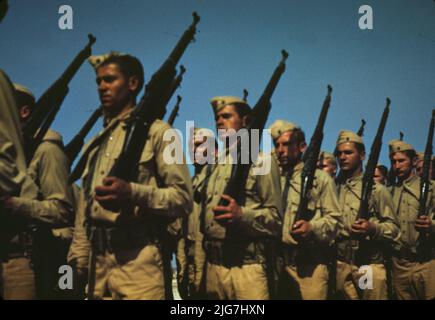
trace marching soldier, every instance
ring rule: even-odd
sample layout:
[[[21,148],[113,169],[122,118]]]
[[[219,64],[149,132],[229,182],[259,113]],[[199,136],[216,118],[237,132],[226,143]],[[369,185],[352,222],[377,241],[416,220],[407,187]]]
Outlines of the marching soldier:
[[[23,189],[19,197],[7,197],[3,199],[3,204],[12,214],[23,219],[23,227],[18,234],[12,241],[9,253],[9,261],[4,265],[5,299],[37,298],[41,299],[56,298],[54,289],[58,282],[58,270],[60,266],[66,264],[66,257],[69,240],[72,235],[69,228],[51,228],[72,225],[74,213],[74,204],[72,190],[67,182],[69,173],[69,164],[63,149],[62,137],[54,131],[48,131],[42,142],[37,148],[27,170],[27,174],[34,183],[38,190],[36,195],[34,189]],[[24,86],[15,84],[15,89],[20,119],[23,124],[31,117],[35,104],[34,95]],[[32,295],[36,288],[36,296]]]
[[[193,197],[193,209],[188,218],[184,218],[182,232],[183,230],[183,238],[179,241],[177,249],[178,279],[178,284],[180,295],[183,299],[196,298],[199,290],[199,283],[195,284],[195,273],[197,279],[201,279],[205,261],[205,254],[202,249],[203,236],[200,230],[201,192],[203,185],[205,179],[212,169],[212,163],[208,163],[207,159],[211,159],[207,153],[209,146],[214,151],[210,157],[214,160],[217,153],[217,143],[212,132],[210,130],[202,128],[194,128],[190,146],[193,163],[195,170],[194,176],[192,177]],[[200,245],[195,256],[195,243],[199,243]]]
[[[342,225],[341,216],[334,183],[330,175],[320,170],[315,170],[315,179],[313,191],[309,200],[309,207],[312,212],[312,218],[308,221],[302,220],[294,221],[300,200],[301,184],[301,174],[304,164],[302,160],[302,155],[306,148],[305,136],[303,131],[293,124],[282,120],[277,120],[271,127],[272,137],[274,138],[275,150],[283,173],[281,182],[283,202],[285,212],[283,221],[282,240],[284,244],[284,253],[285,269],[294,284],[292,288],[292,298],[301,298],[305,300],[327,300],[328,288],[328,265],[330,261],[329,247],[333,242]]]
[[[386,185],[387,180],[388,176],[388,169],[386,166],[379,164],[378,164],[375,170],[374,176],[373,177],[374,181],[380,184],[385,185]]]
[[[393,203],[391,195],[385,187],[379,184],[375,184],[370,200],[369,208],[371,216],[370,220],[360,219],[356,220],[360,205],[361,197],[363,170],[362,166],[365,156],[365,148],[362,138],[358,135],[350,131],[341,131],[338,137],[335,151],[340,167],[340,171],[337,181],[337,185],[340,205],[343,215],[344,227],[337,240],[338,257],[337,266],[337,292],[346,299],[380,300],[388,298],[387,283],[387,271],[384,265],[386,257],[386,250],[396,243],[399,233],[398,225],[394,215]],[[373,279],[373,286],[366,288],[360,285],[360,279],[365,273],[358,268],[364,265],[371,268]]]
[[[416,172],[417,176],[421,177],[423,173],[423,172],[424,152],[418,152],[417,155],[417,161],[415,167]],[[429,172],[429,176],[430,176],[432,180],[434,180],[433,177],[434,157],[432,157],[432,159]]]
[[[269,299],[268,282],[265,265],[266,260],[265,243],[266,238],[275,237],[279,234],[281,223],[280,215],[281,205],[279,197],[280,191],[278,166],[272,159],[264,157],[262,161],[270,161],[270,172],[262,175],[254,174],[254,170],[259,163],[252,166],[249,173],[244,191],[245,204],[238,203],[231,197],[223,193],[231,174],[234,164],[233,153],[236,143],[227,146],[219,158],[218,162],[205,185],[201,220],[207,263],[204,276],[206,292],[209,298],[238,300],[253,299]],[[215,115],[216,125],[221,140],[235,140],[233,135],[248,124],[251,110],[248,104],[241,98],[224,96],[212,98],[211,103]],[[221,198],[227,201],[227,205],[218,206]]]
[[[334,179],[335,179],[337,171],[337,162],[335,156],[331,153],[324,151],[322,151],[320,156],[319,159],[318,165],[318,169],[322,170],[326,172]]]
[[[417,215],[419,209],[420,187],[420,177],[414,173],[414,168],[417,162],[417,156],[414,148],[409,144],[403,141],[395,140],[390,142],[390,158],[392,166],[398,179],[398,183],[394,187],[394,202],[401,232],[401,246],[395,250],[393,257],[393,282],[395,291],[399,300],[431,299],[435,299],[435,277],[432,276],[435,269],[434,242],[435,224],[434,219],[434,184],[431,182],[427,206],[428,214],[419,218]],[[425,257],[419,254],[419,248],[422,239],[421,235],[429,237],[431,245],[431,256]]]
[[[79,208],[74,239],[69,258],[75,261],[79,274],[85,274],[90,254],[96,258],[95,274],[91,273],[89,279],[95,275],[95,286],[92,298],[102,299],[107,291],[115,299],[165,299],[164,263],[162,249],[162,232],[166,232],[170,222],[189,213],[192,205],[192,190],[189,174],[185,164],[167,164],[164,157],[164,150],[170,143],[163,139],[164,132],[172,127],[159,119],[152,123],[138,168],[137,182],[128,182],[118,178],[108,176],[110,170],[121,151],[126,131],[126,124],[132,111],[136,105],[136,97],[143,87],[144,77],[142,64],[133,56],[121,54],[110,54],[99,61],[95,68],[99,94],[105,118],[105,128],[87,145],[73,177],[84,168],[82,176],[83,186],[84,204]],[[103,246],[91,248],[90,243],[86,236],[85,224],[91,227],[91,237],[96,237]]]

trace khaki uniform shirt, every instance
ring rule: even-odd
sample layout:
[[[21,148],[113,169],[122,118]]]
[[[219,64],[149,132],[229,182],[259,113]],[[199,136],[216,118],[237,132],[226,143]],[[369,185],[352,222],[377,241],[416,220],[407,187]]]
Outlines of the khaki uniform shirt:
[[[385,246],[390,247],[398,243],[399,232],[398,223],[394,213],[394,207],[391,195],[385,186],[375,183],[371,196],[369,204],[370,219],[369,220],[375,227],[375,234],[366,239],[370,244],[370,263],[383,263],[383,258],[382,252]],[[355,222],[360,206],[362,187],[362,182],[363,174],[346,180],[337,182],[340,206],[343,213],[344,227],[338,240],[338,259],[347,262],[352,262],[354,253],[358,250],[358,241],[351,240],[350,235],[351,226]]]
[[[186,164],[167,164],[163,158],[164,150],[170,145],[170,141],[164,141],[163,136],[166,130],[171,128],[167,123],[157,120],[151,125],[145,147],[142,153],[139,163],[137,182],[131,182],[132,189],[131,202],[134,206],[134,215],[145,225],[150,236],[160,232],[160,217],[173,219],[187,215],[192,209],[192,188],[188,170]],[[102,131],[88,144],[83,153],[86,165],[82,175],[84,204],[80,206],[77,214],[74,238],[69,258],[76,259],[79,267],[86,266],[90,247],[82,221],[86,221],[86,211],[93,220],[114,224],[120,213],[106,210],[93,200],[95,187],[103,184],[102,181],[108,174],[120,153],[123,146],[126,130],[125,123],[129,116],[129,112],[110,121]]]
[[[49,224],[53,226],[71,226],[74,218],[74,209],[75,205],[74,200],[73,191],[71,187],[68,183],[69,169],[69,162],[63,150],[62,137],[56,132],[49,130],[41,143],[36,150],[27,170],[28,175],[38,187],[38,193],[36,198],[26,190],[23,189],[20,197],[13,198],[14,210],[20,215],[30,219],[35,219]]]
[[[265,157],[258,161],[271,161],[270,172],[264,175],[254,175],[254,170],[260,163],[251,167],[244,191],[245,203],[241,204],[242,216],[239,222],[228,227],[223,226],[214,220],[214,213],[212,209],[218,204],[230,178],[233,167],[231,156],[227,156],[224,164],[222,158],[214,168],[206,187],[204,208],[205,212],[204,236],[208,243],[213,245],[213,250],[206,247],[209,262],[216,263],[222,262],[222,258],[228,258],[228,254],[233,255],[241,264],[264,262],[264,248],[260,242],[266,237],[275,237],[279,235],[282,225],[280,215],[281,209],[279,170],[275,160],[271,157]],[[222,244],[226,249],[222,252]]]
[[[0,68],[0,195],[18,195],[22,184],[25,178],[26,168],[25,158],[23,148],[23,142],[21,133],[21,129],[18,113],[18,109],[15,101],[14,90],[9,79]]]
[[[417,253],[417,247],[419,244],[418,240],[420,233],[415,228],[415,220],[417,217],[419,208],[420,188],[420,177],[415,175],[404,181],[401,185],[399,185],[394,187],[393,194],[394,194],[393,199],[395,205],[397,218],[399,222],[401,234],[400,240],[402,248],[409,254],[413,255]],[[435,234],[435,222],[434,218],[435,206],[435,202],[434,183],[431,181],[429,190],[428,201],[426,205],[427,211],[427,215],[432,219],[432,234]]]
[[[315,177],[308,205],[308,209],[312,215],[310,222],[313,229],[314,241],[318,243],[331,244],[334,240],[342,226],[342,222],[341,211],[338,204],[337,195],[334,182],[330,176],[324,172],[316,169],[315,173]],[[282,240],[286,245],[294,246],[299,243],[292,237],[290,233],[294,224],[300,200],[301,184],[301,175],[304,163],[299,163],[295,167],[290,179],[290,185],[287,197],[287,206],[284,218]],[[282,182],[282,189],[284,189],[286,177],[284,174],[281,178]]]

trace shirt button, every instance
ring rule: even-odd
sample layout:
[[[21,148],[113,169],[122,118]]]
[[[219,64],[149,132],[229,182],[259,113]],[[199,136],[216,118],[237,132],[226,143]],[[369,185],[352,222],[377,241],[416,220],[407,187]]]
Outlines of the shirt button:
[[[105,173],[105,171],[103,170],[99,172],[101,173],[99,174],[104,175]]]
[[[112,142],[113,138],[112,135],[111,137],[110,135],[109,140],[111,140]]]
[[[110,155],[110,153],[106,153],[106,157],[109,157]]]

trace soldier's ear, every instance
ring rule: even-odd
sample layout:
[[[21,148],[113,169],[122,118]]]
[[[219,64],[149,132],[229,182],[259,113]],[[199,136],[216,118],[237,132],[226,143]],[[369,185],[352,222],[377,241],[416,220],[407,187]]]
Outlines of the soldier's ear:
[[[413,158],[412,158],[411,162],[413,167],[416,168],[417,166],[418,161],[418,157],[417,156]]]
[[[24,121],[25,121],[30,117],[31,113],[31,108],[27,105],[23,105],[19,110],[19,115],[21,120]]]
[[[246,115],[242,117],[242,127],[245,128],[247,127],[250,121],[250,119],[249,115]]]
[[[301,142],[299,146],[299,148],[301,152],[301,153],[305,153],[306,149],[307,151],[307,146],[306,142]]]
[[[361,151],[360,154],[360,160],[362,161],[366,160],[365,159],[366,154],[365,151]]]
[[[139,80],[137,76],[130,76],[128,84],[130,91],[135,92],[138,90],[139,82]]]

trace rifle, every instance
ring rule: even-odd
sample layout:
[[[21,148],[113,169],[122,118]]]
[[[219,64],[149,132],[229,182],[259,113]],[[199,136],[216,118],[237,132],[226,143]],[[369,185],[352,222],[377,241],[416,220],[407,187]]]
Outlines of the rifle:
[[[432,149],[434,129],[435,119],[435,110],[432,110],[432,116],[429,129],[427,141],[424,154],[423,170],[422,175],[420,181],[420,193],[419,204],[418,217],[426,216],[428,215],[427,206],[427,201],[429,193],[429,189],[431,184],[430,172],[431,160],[433,151]],[[426,261],[430,260],[431,250],[431,239],[430,234],[424,233],[420,233],[419,238],[418,255],[422,261]]]
[[[315,172],[320,152],[324,134],[323,131],[330,105],[331,99],[332,88],[329,84],[327,87],[327,94],[323,103],[322,109],[314,132],[311,138],[310,143],[303,158],[304,164],[301,175],[302,180],[301,185],[300,200],[294,222],[301,220],[309,221],[313,217],[308,213],[309,193],[312,188],[315,176]]]
[[[374,183],[373,177],[379,158],[381,150],[382,144],[382,139],[388,117],[390,109],[391,100],[388,97],[386,100],[386,104],[377,133],[372,144],[370,154],[365,170],[363,177],[362,184],[362,188],[361,199],[359,208],[356,220],[361,219],[369,220],[370,217],[369,212],[369,202],[371,195]]]
[[[247,98],[249,94],[248,90],[247,89],[243,89],[243,99],[246,103],[247,102]]]
[[[174,78],[167,93],[164,97],[162,101],[164,102],[162,102],[165,106],[162,110],[162,113],[160,117],[159,115],[159,119],[163,119],[165,114],[166,114],[166,105],[168,104],[171,98],[174,94],[177,88],[179,88],[183,79],[183,76],[186,70],[184,66],[180,64],[180,71],[176,78]]]
[[[367,122],[363,119],[361,119],[361,125],[357,133],[358,136],[362,137],[364,135],[364,131],[366,123]]]
[[[167,123],[172,126],[173,126],[174,121],[178,114],[180,102],[181,102],[182,98],[181,96],[177,95],[177,100],[176,104],[173,109],[168,119]]]
[[[30,118],[23,128],[23,136],[27,161],[31,160],[36,149],[43,139],[55,118],[55,117],[59,110],[62,103],[69,91],[68,85],[83,63],[91,54],[91,48],[97,39],[92,35],[88,35],[89,40],[88,44],[76,55],[74,59],[63,73],[43,94],[37,101],[33,112]]]
[[[131,121],[127,124],[125,140],[120,154],[110,171],[109,176],[117,177],[126,181],[134,181],[136,175],[139,160],[146,143],[148,134],[152,123],[163,116],[165,112],[166,104],[170,99],[168,96],[174,87],[176,72],[175,68],[188,46],[194,39],[196,31],[196,26],[200,19],[195,11],[193,14],[193,22],[184,33],[169,56],[158,70],[154,74],[145,87],[145,92],[137,106],[131,114]],[[168,245],[164,239],[168,230],[164,229],[160,246],[160,250],[163,262],[163,268],[165,283],[165,299],[172,299],[172,270],[168,256],[170,253]],[[95,279],[95,259],[93,259],[90,269],[90,279]],[[93,292],[95,284],[90,282],[88,291]],[[128,214],[125,210],[120,215]],[[90,223],[93,223],[89,216]]]
[[[79,132],[65,147],[65,152],[71,164],[72,164],[78,155],[84,144],[84,139],[95,124],[102,114],[102,108],[101,106],[95,110]]]

